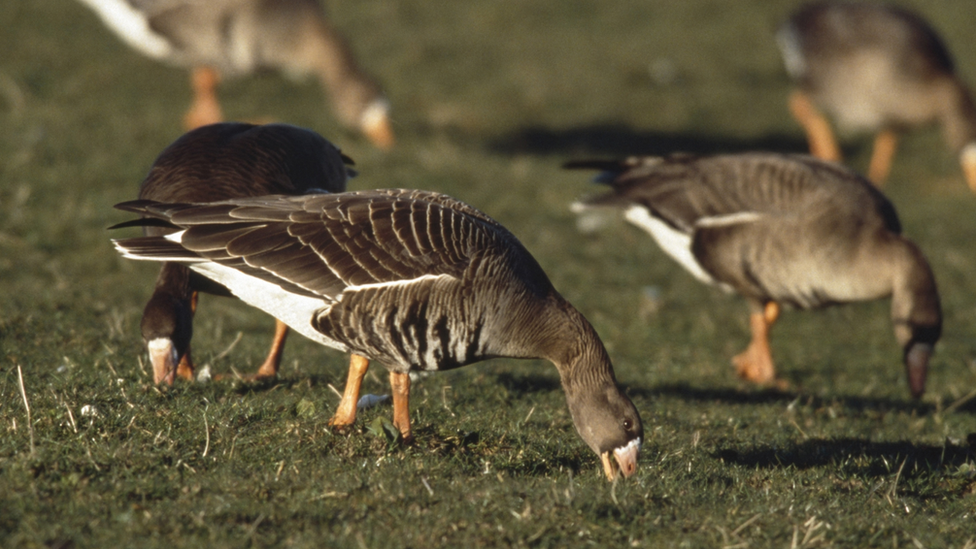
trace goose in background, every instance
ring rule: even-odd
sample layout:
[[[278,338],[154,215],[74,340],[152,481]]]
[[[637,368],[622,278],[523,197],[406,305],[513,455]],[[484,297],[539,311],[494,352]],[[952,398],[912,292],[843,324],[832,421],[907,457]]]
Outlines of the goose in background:
[[[789,74],[798,86],[789,99],[790,111],[806,131],[812,155],[827,160],[841,162],[841,153],[827,120],[818,109],[823,109],[843,127],[877,132],[867,177],[881,186],[889,174],[899,132],[933,122],[940,123],[947,144],[958,154],[967,183],[972,191],[976,193],[976,110],[969,90],[956,74],[951,56],[935,30],[917,14],[895,6],[875,4],[820,2],[803,5],[778,30],[777,39]]]
[[[146,56],[174,65],[193,69],[191,78],[195,99],[184,119],[185,128],[190,129],[224,120],[215,90],[222,75],[233,76],[249,74],[260,69],[278,70],[291,74],[315,74],[329,94],[338,120],[347,127],[360,132],[378,147],[385,150],[393,146],[394,138],[389,118],[389,103],[376,83],[358,64],[346,42],[331,24],[318,0],[79,0],[94,10],[106,25],[130,46]]]
[[[173,202],[211,202],[228,199],[275,194],[296,195],[345,191],[352,161],[316,132],[282,124],[259,126],[241,123],[222,123],[202,127],[187,133],[169,146],[159,155],[141,186],[139,197],[143,199]],[[172,384],[176,376],[193,380],[194,370],[190,349],[193,316],[196,309],[198,292],[231,296],[226,288],[176,262],[163,263],[152,295],[144,310],[141,328],[153,368],[155,383]],[[250,378],[274,377],[277,373],[288,329],[279,319],[269,355],[260,368]],[[149,225],[145,229],[146,236],[162,236],[173,232],[172,228]],[[354,366],[362,357],[353,357]]]
[[[571,161],[565,167],[603,170],[598,180],[611,186],[614,191],[574,205],[576,211],[599,205],[624,209],[627,220],[650,233],[662,249],[702,282],[716,284],[744,295],[750,302],[752,341],[745,351],[732,359],[740,376],[756,383],[778,383],[767,338],[783,304],[806,310],[834,304],[891,297],[891,316],[897,341],[901,346],[911,394],[917,398],[923,395],[929,358],[941,333],[942,316],[936,285],[930,266],[916,245],[903,236],[893,205],[866,180],[842,166],[803,155],[752,153],[703,157],[685,155],[633,158],[622,161]]]
[[[555,290],[537,262],[512,234],[484,213],[445,195],[425,191],[394,189],[332,194],[246,198],[196,205],[135,201],[116,206],[180,230],[170,235],[115,240],[115,246],[126,258],[178,262],[228,288],[239,298],[275,316],[313,341],[383,363],[391,373],[394,424],[406,442],[412,439],[409,415],[410,371],[447,370],[492,357],[545,358],[556,365],[576,429],[591,449],[599,455],[608,478],[635,473],[643,432],[642,422],[631,400],[618,388],[608,354],[590,323]],[[353,369],[332,424],[339,426],[352,424],[363,370]]]

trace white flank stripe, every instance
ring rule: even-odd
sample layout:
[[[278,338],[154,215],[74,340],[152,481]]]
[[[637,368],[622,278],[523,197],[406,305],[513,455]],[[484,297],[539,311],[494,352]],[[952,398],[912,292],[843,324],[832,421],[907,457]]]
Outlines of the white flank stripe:
[[[708,284],[715,284],[714,280],[699,264],[691,252],[691,235],[676,230],[651,214],[644,206],[632,206],[626,210],[625,218],[632,223],[648,232],[663,250],[694,276],[701,281]]]
[[[137,10],[124,0],[80,0],[94,10],[108,27],[118,34],[120,38],[130,46],[143,54],[156,59],[163,59],[172,54],[172,47],[166,39],[152,31],[149,27],[146,15]]]
[[[455,278],[450,275],[445,274],[435,275],[427,274],[416,278],[370,284],[358,285],[351,285],[346,287],[343,291],[343,293],[353,292],[374,289],[386,288],[402,286],[406,286],[419,283],[428,280],[435,280],[443,278]]]
[[[696,227],[709,228],[720,227],[753,222],[762,219],[763,214],[756,212],[738,212],[738,213],[700,218],[696,223]]]
[[[243,273],[235,269],[209,261],[187,265],[193,270],[227,287],[232,293],[243,301],[268,313],[284,322],[290,327],[308,338],[321,344],[347,352],[349,351],[344,344],[330,338],[314,329],[310,323],[316,311],[327,310],[330,305],[326,299],[301,296],[290,293],[276,285]]]

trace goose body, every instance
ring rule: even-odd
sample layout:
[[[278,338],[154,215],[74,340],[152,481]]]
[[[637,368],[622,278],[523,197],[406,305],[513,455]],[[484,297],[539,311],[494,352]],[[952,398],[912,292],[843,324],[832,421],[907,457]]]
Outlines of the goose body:
[[[282,319],[297,331],[322,344],[383,363],[392,373],[394,421],[406,440],[410,438],[408,403],[410,371],[433,371],[454,368],[491,357],[544,358],[556,364],[576,428],[588,445],[600,456],[611,479],[618,467],[628,476],[635,470],[642,432],[639,415],[630,400],[618,389],[608,355],[590,323],[555,291],[542,269],[513,235],[485,214],[448,196],[415,190],[380,190],[333,194],[242,199],[202,205],[166,204],[144,201],[120,204],[119,208],[170,223],[180,230],[170,235],[117,240],[116,247],[129,258],[179,262],[227,287],[240,298]],[[334,424],[343,425],[353,421],[355,409],[342,410],[358,397],[358,384],[366,370],[352,372]]]
[[[722,285],[743,295],[751,302],[753,341],[748,350],[734,359],[740,375],[755,382],[768,383],[776,378],[766,338],[782,303],[804,309],[891,296],[896,339],[903,348],[911,393],[917,397],[923,393],[928,359],[941,333],[941,311],[934,278],[926,259],[912,242],[900,235],[900,225],[892,204],[867,181],[839,165],[800,155],[751,153],[708,157],[677,155],[666,158],[632,158],[621,162],[587,161],[569,163],[567,167],[604,169],[601,180],[613,186],[613,192],[587,200],[582,206],[611,206],[625,209],[629,220],[654,220],[655,224],[640,223],[664,249],[701,280]]]
[[[182,136],[160,154],[141,185],[139,199],[176,202],[205,202],[273,194],[300,195],[310,193],[344,192],[348,175],[347,158],[333,145],[314,132],[282,124],[259,126],[240,123],[223,123],[201,127]],[[175,376],[192,378],[194,369],[190,354],[193,315],[198,291],[230,296],[227,289],[177,263],[165,263],[162,267],[152,296],[145,307],[141,324],[142,334],[149,350],[155,382],[172,384]],[[287,332],[287,325],[279,323],[269,357],[254,376],[269,377],[276,375]],[[171,228],[151,226],[144,231],[149,236],[161,236],[173,232]]]
[[[318,0],[79,0],[94,10],[108,27],[130,46],[146,56],[174,65],[194,69],[193,81],[196,97],[184,123],[190,128],[222,121],[223,117],[214,91],[221,75],[240,76],[264,69],[279,70],[291,74],[314,74],[330,94],[337,119],[346,126],[360,131],[382,149],[393,145],[393,135],[389,122],[389,104],[376,83],[358,64],[345,41],[329,22]]]
[[[778,29],[777,38],[788,72],[799,87],[790,98],[791,111],[807,132],[812,154],[826,160],[841,161],[841,154],[827,121],[818,109],[826,111],[843,127],[855,130],[878,132],[868,175],[878,185],[887,177],[897,141],[897,132],[935,122],[940,124],[948,144],[959,156],[968,184],[976,193],[976,110],[967,87],[957,76],[951,56],[935,30],[919,15],[895,6],[866,3],[817,2],[802,6]]]

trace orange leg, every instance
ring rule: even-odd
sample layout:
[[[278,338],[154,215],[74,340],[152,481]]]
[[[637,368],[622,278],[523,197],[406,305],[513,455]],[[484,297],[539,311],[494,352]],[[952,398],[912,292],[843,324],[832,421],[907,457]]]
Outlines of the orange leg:
[[[192,361],[191,354],[191,347],[189,344],[177,367],[177,375],[182,378],[193,381],[195,368]],[[198,302],[198,292],[192,292],[190,302],[191,315],[195,315]]]
[[[790,95],[789,102],[789,109],[794,118],[799,122],[806,132],[811,153],[814,156],[828,161],[841,162],[842,156],[827,119],[818,111],[809,98],[804,92],[797,90]]]
[[[263,379],[276,377],[280,366],[281,357],[283,353],[284,346],[289,330],[288,326],[280,320],[276,319],[276,328],[270,351],[265,361],[254,374],[247,374],[242,376],[227,374],[217,374],[213,379],[220,380],[235,377],[247,381],[255,381]]]
[[[410,380],[408,373],[390,372],[390,379],[392,391],[394,412],[393,417],[393,422],[400,432],[405,443],[413,443],[413,438],[411,432],[409,413],[409,402]]]
[[[967,184],[972,192],[976,193],[976,145],[970,144],[964,148],[960,154],[960,161]]]
[[[276,328],[271,348],[265,361],[258,370],[252,377],[252,379],[259,379],[273,377],[277,375],[279,368],[282,354],[289,329],[285,323],[276,318]]]
[[[876,135],[871,159],[868,172],[869,179],[879,188],[883,186],[890,172],[893,157],[895,153],[897,145],[897,134],[889,128],[881,131]]]
[[[194,67],[191,76],[191,82],[194,93],[194,101],[184,118],[184,128],[189,130],[206,125],[221,122],[224,118],[216,94],[216,88],[220,80],[218,72],[210,67]]]
[[[329,425],[337,427],[344,427],[353,424],[355,419],[360,390],[362,381],[369,367],[369,360],[356,354],[351,355],[350,364],[347,381],[340,403],[334,415],[329,421]]]
[[[752,333],[752,341],[745,351],[733,358],[733,363],[739,376],[754,383],[761,384],[773,384],[785,389],[785,383],[776,379],[768,338],[769,332],[779,315],[780,308],[776,302],[767,302],[762,311],[751,313],[750,322]]]

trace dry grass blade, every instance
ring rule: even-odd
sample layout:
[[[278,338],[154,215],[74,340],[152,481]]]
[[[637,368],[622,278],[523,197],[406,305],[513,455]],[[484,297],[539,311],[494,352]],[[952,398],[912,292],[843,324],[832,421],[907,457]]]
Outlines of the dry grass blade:
[[[945,408],[944,413],[953,413],[959,408],[967,403],[976,397],[976,388],[964,396],[958,399],[951,404]]]
[[[208,453],[210,444],[210,435],[208,422],[206,412],[204,409],[203,416],[204,424],[205,428],[205,432],[206,438],[205,447],[202,453],[202,457],[206,457]]]
[[[19,388],[26,411],[28,428],[30,443],[30,455],[35,456],[35,442],[33,424],[30,406],[28,400],[23,379],[21,366],[18,363],[17,367]]]

